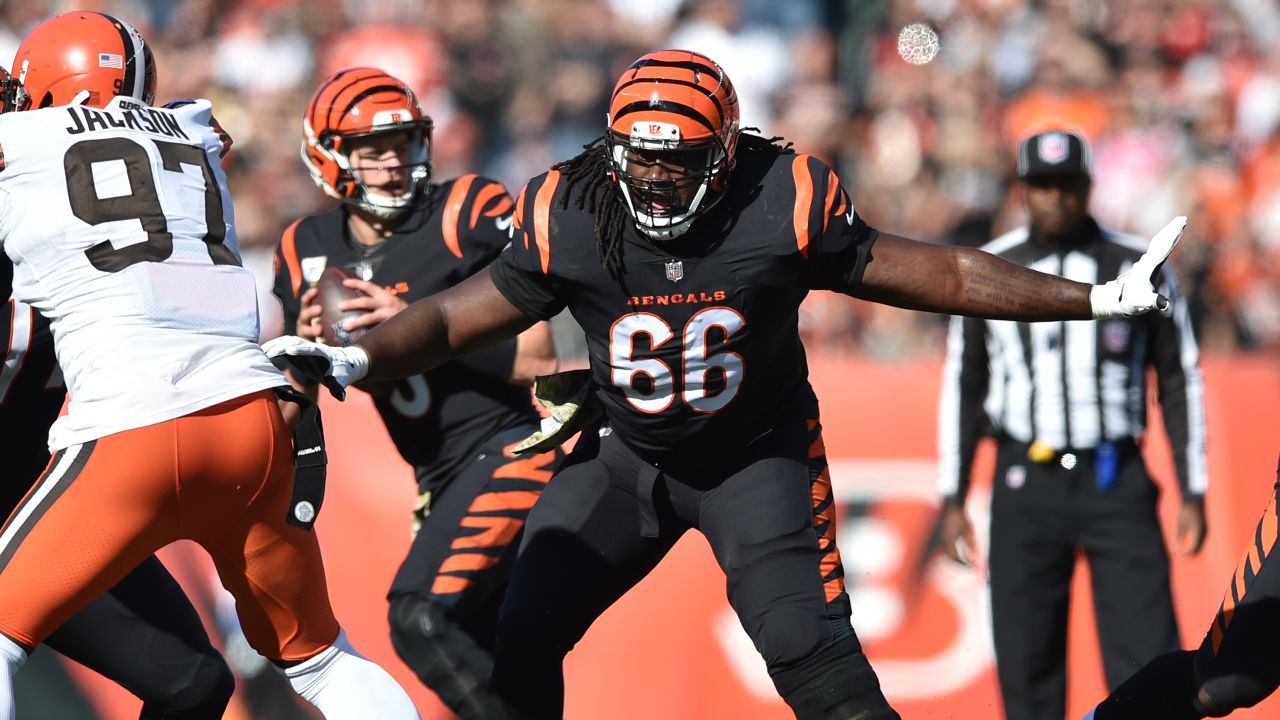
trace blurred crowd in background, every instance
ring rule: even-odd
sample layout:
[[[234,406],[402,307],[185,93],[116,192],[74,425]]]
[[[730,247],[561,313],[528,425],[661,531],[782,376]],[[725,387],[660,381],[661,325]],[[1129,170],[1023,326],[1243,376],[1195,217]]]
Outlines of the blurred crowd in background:
[[[659,47],[687,47],[720,61],[739,90],[744,125],[787,140],[835,166],[862,215],[878,228],[932,242],[977,245],[1025,221],[1019,188],[1013,181],[1012,151],[1019,137],[1052,124],[1077,128],[1094,144],[1094,215],[1106,226],[1147,237],[1178,213],[1193,220],[1175,258],[1205,351],[1280,347],[1280,8],[1271,0],[398,0],[0,0],[0,63],[11,57],[24,32],[49,15],[79,7],[117,14],[139,28],[154,46],[159,68],[159,101],[206,96],[237,144],[230,172],[239,234],[247,263],[269,283],[271,248],[289,221],[329,206],[298,160],[302,112],[319,79],[343,66],[375,64],[410,83],[435,121],[434,175],[443,178],[474,171],[502,180],[512,190],[602,133],[611,84],[636,56]],[[945,326],[939,318],[816,293],[803,309],[802,324],[810,350],[894,359],[941,353]],[[898,32],[913,21],[937,28],[942,50],[931,63],[912,66],[898,55]],[[279,334],[279,321],[268,312],[263,334]]]

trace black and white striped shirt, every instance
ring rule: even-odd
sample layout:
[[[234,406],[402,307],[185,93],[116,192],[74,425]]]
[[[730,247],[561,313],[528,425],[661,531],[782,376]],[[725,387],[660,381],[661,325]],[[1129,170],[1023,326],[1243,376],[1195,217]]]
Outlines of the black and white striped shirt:
[[[1158,395],[1184,498],[1202,497],[1207,485],[1203,383],[1198,360],[1198,352],[1185,301],[1167,264],[1159,291],[1171,300],[1172,316],[1152,313],[1140,318],[1035,323],[955,317],[951,319],[939,412],[940,488],[947,504],[963,504],[976,447],[982,434],[992,433],[1023,443],[1038,441],[1058,450],[1092,448],[1102,441],[1140,437],[1146,429],[1146,367],[1155,369]],[[1091,221],[1082,242],[1066,247],[1033,237],[1026,227],[1015,230],[989,243],[982,249],[1036,270],[1091,284],[1108,281],[1129,268],[1146,250],[1146,241],[1100,229]]]

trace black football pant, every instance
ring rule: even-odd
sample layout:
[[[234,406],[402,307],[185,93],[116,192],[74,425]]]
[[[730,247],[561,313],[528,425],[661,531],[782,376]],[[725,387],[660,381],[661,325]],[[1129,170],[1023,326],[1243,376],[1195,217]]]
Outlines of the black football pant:
[[[800,416],[784,422],[716,469],[703,472],[661,470],[642,460],[613,434],[592,445],[588,432],[532,513],[502,609],[492,688],[512,720],[561,719],[564,701],[563,660],[597,617],[650,572],[690,527],[704,533],[726,578],[728,599],[765,662],[778,689],[800,718],[898,718],[884,698],[849,623],[850,608],[835,538],[829,476],[818,423]],[[679,613],[680,597],[670,597],[671,610]]]
[[[227,664],[212,646],[197,613],[179,584],[153,555],[110,590],[77,613],[47,638],[43,644],[126,688],[143,701],[142,719],[218,720],[234,692],[235,680]],[[43,470],[48,454],[35,453],[20,465],[6,467],[6,478],[0,482],[0,513],[7,517]]]
[[[1097,625],[1108,687],[1113,688],[1155,656],[1177,649],[1179,641],[1170,588],[1167,555],[1156,512],[1158,490],[1150,480],[1136,447],[1128,443],[1119,450],[1116,482],[1108,489],[1098,488],[1091,454],[1085,451],[1063,463],[1059,457],[1048,463],[1030,462],[1025,444],[1000,441],[993,487],[989,565],[996,664],[1008,720],[1063,720],[1065,707],[1067,633],[1070,587],[1077,554],[1082,552],[1089,564]]]
[[[463,720],[487,717],[485,693],[492,666],[499,609],[527,516],[564,457],[561,451],[517,458],[505,450],[537,429],[531,426],[507,430],[490,439],[458,474],[431,494],[428,506],[417,510],[421,525],[389,591],[391,637],[398,656]]]

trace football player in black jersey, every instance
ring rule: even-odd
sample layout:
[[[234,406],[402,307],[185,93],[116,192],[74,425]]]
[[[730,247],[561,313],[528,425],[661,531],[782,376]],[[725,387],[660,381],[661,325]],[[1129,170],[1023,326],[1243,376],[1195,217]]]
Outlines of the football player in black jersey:
[[[548,326],[542,322],[514,339],[396,382],[367,386],[393,442],[415,471],[420,497],[415,513],[416,538],[389,591],[392,641],[400,657],[462,718],[484,717],[479,695],[490,673],[498,609],[526,515],[559,465],[559,451],[517,459],[508,449],[538,426],[528,387],[536,375],[554,373],[557,362]],[[430,180],[431,121],[406,85],[379,69],[351,68],[332,75],[315,92],[304,117],[303,159],[320,188],[344,202],[328,212],[296,221],[285,232],[277,252],[275,292],[284,306],[285,325],[304,337],[318,338],[321,311],[314,283],[326,266],[340,266],[356,275],[345,283],[364,295],[346,302],[346,309],[363,313],[339,331],[354,336],[396,314],[410,302],[451,287],[488,265],[509,242],[512,201],[502,184],[471,174],[434,184]]]
[[[186,720],[209,720],[221,718],[236,686],[231,670],[211,644],[200,618],[181,587],[153,555],[106,593],[67,620],[43,644],[118,683],[143,701],[140,718],[172,718]],[[51,458],[47,446],[48,430],[58,415],[66,396],[48,321],[27,304],[11,299],[12,264],[7,256],[0,256],[0,339],[0,455],[4,460],[4,481],[0,483],[0,514],[7,518],[39,478]]]
[[[404,377],[509,336],[567,307],[586,332],[593,381],[608,423],[585,457],[575,453],[531,513],[502,611],[492,688],[513,718],[561,718],[563,711],[563,658],[600,614],[651,570],[690,527],[704,533],[727,579],[728,598],[765,661],[776,687],[798,718],[896,718],[854,634],[834,532],[833,503],[817,405],[797,329],[797,307],[811,289],[825,289],[912,309],[1026,320],[1075,319],[1147,312],[1166,301],[1153,292],[1152,278],[1180,236],[1185,217],[1171,223],[1127,276],[1096,287],[1041,274],[974,250],[916,242],[874,230],[858,215],[834,172],[817,160],[738,129],[737,97],[721,67],[697,52],[669,50],[646,54],[627,69],[613,91],[606,136],[529,183],[516,203],[514,240],[487,272],[413,305],[350,347],[335,348],[283,337],[265,347],[278,363],[339,388],[362,378]]]

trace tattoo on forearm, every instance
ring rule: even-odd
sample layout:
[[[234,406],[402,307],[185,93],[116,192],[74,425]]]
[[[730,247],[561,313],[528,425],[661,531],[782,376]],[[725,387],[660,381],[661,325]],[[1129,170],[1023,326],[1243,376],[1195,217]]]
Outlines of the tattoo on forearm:
[[[971,267],[964,292],[965,304],[972,314],[1011,319],[1070,319],[1088,317],[1089,305],[1087,287],[1063,279],[1000,263],[983,264]]]

